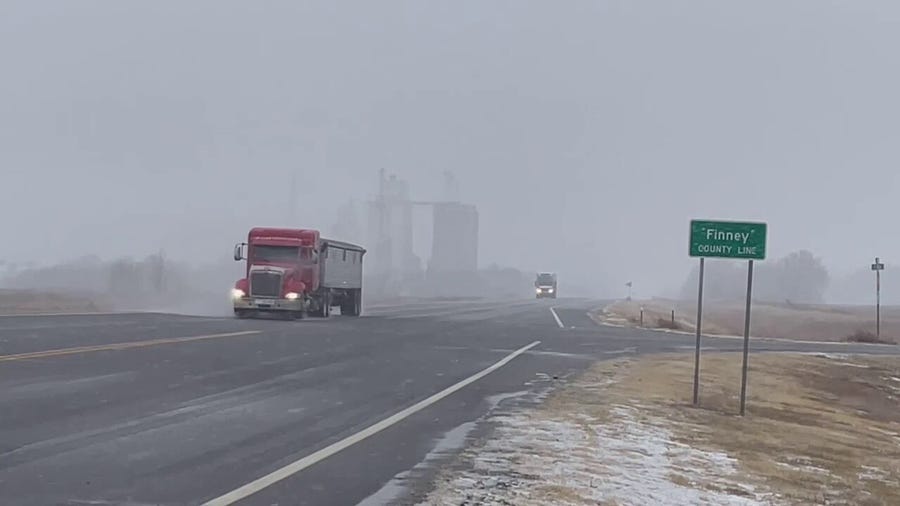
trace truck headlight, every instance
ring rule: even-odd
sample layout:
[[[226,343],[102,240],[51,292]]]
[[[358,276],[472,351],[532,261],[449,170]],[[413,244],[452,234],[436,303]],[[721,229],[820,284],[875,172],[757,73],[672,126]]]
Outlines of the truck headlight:
[[[299,297],[298,293],[294,292],[290,292],[286,294],[285,297],[288,300],[295,300]]]
[[[548,291],[549,293],[553,293],[554,291],[554,289],[553,288],[549,288]]]
[[[234,288],[231,291],[231,296],[233,300],[237,300],[242,298],[246,295],[244,291],[240,289]]]
[[[542,289],[540,288],[536,288],[536,293],[538,293],[538,294],[542,292]]]

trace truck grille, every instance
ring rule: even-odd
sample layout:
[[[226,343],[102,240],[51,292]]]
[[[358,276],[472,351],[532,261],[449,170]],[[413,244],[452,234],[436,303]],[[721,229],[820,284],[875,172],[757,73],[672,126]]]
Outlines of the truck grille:
[[[279,297],[281,293],[282,277],[281,273],[273,272],[255,272],[250,275],[250,296],[273,297]]]

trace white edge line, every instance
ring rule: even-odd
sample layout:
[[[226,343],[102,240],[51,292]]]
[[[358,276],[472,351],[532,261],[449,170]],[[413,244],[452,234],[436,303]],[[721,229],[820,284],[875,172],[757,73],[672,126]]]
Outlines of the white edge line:
[[[521,354],[538,345],[541,341],[535,341],[510,354],[489,367],[413,405],[358,432],[257,479],[223,495],[205,502],[202,506],[228,506],[246,498],[319,462],[390,427],[421,410],[435,403],[504,366]]]
[[[554,307],[551,307],[550,310],[557,324],[560,328],[565,328],[565,326],[556,312]]]

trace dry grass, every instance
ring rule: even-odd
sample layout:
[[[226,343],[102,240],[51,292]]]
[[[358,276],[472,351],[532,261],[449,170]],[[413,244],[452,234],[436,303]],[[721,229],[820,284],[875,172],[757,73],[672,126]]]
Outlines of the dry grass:
[[[859,330],[854,333],[845,339],[849,342],[861,343],[878,344],[894,344],[894,343],[880,338],[874,333],[867,331],[863,330]]]
[[[0,315],[7,314],[65,313],[98,312],[106,310],[108,306],[101,301],[89,296],[63,293],[43,292],[28,290],[0,290]]]
[[[892,506],[900,503],[900,358],[761,354],[751,356],[747,417],[737,417],[741,354],[705,354],[702,364],[701,408],[691,407],[692,355],[681,353],[599,363],[571,383],[552,392],[537,409],[494,415],[494,433],[466,450],[455,467],[438,478],[436,489],[422,504],[617,505],[678,504],[706,505],[817,504]]]
[[[780,304],[754,302],[751,314],[751,332],[752,336],[806,340],[829,341],[845,341],[851,336],[870,328],[874,331],[874,310],[869,307]],[[681,328],[688,331],[695,328],[696,314],[696,303],[692,301],[682,301],[663,299],[653,299],[644,301],[618,301],[596,314],[597,319],[617,323],[628,322],[633,325],[639,320],[640,308],[644,307],[644,326],[656,328],[669,328],[658,323],[669,322],[671,311],[675,309],[677,325]],[[742,335],[744,322],[744,304],[740,302],[705,301],[703,309],[703,332],[709,334]],[[882,310],[882,342],[895,343],[900,333],[900,308],[887,307]]]
[[[735,458],[751,480],[772,490],[792,504],[900,504],[900,361],[896,358],[834,359],[810,356],[760,355],[752,356],[747,417],[737,417],[740,376],[740,354],[718,354],[705,356],[702,363],[701,409],[690,408],[692,363],[688,356],[661,357],[632,363],[621,381],[606,395],[622,402],[642,402],[648,413],[668,417],[680,441],[693,446],[720,450]]]
[[[658,318],[656,322],[656,327],[659,328],[673,330],[682,330],[682,325],[672,319]]]

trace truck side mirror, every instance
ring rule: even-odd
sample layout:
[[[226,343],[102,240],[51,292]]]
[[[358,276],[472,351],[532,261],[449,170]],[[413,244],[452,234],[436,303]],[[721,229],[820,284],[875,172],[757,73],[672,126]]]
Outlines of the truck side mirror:
[[[240,261],[244,259],[243,251],[243,247],[247,244],[245,243],[239,243],[235,245],[234,250],[234,260],[236,261]]]

